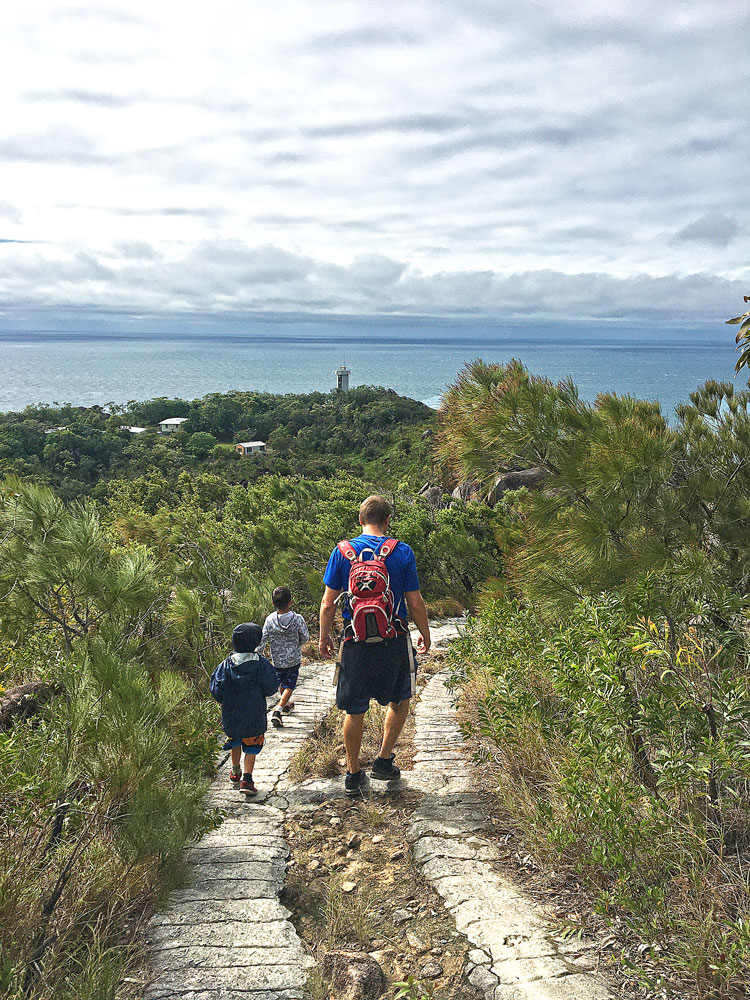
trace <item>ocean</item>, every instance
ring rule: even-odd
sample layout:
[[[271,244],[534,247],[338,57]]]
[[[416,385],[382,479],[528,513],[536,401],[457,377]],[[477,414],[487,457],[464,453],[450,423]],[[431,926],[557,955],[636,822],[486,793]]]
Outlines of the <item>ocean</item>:
[[[326,391],[335,386],[334,369],[344,362],[351,370],[351,384],[382,385],[436,407],[444,390],[467,362],[478,357],[492,363],[518,358],[533,372],[557,380],[571,375],[585,400],[593,401],[599,392],[610,391],[659,401],[666,416],[672,418],[675,406],[707,379],[732,380],[735,356],[732,330],[722,324],[703,330],[658,329],[585,324],[579,325],[415,323],[342,321],[338,322],[256,323],[224,329],[191,329],[185,332],[0,331],[0,354],[3,375],[0,384],[0,411],[17,410],[36,402],[68,402],[79,405],[117,403],[160,396],[194,398],[213,392],[256,390],[276,393]]]

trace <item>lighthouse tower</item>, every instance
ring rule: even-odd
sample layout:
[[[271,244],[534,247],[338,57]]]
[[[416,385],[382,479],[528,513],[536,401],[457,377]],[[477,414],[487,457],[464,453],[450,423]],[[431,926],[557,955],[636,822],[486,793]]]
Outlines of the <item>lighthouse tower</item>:
[[[335,372],[336,378],[336,388],[343,391],[347,391],[349,388],[349,379],[351,372],[345,365],[341,365]]]

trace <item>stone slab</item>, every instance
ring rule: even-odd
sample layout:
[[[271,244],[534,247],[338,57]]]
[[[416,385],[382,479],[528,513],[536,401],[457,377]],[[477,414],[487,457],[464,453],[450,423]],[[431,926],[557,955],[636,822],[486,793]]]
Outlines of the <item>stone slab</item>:
[[[233,844],[224,846],[215,845],[191,849],[186,854],[186,859],[191,866],[199,868],[208,865],[220,865],[226,867],[238,866],[248,862],[253,863],[261,862],[283,864],[289,854],[288,848],[277,843],[266,845],[254,844],[239,846]]]
[[[289,950],[298,947],[299,942],[293,928],[285,918],[270,921],[252,921],[252,940],[248,938],[247,923],[237,920],[228,927],[225,921],[219,921],[177,925],[151,926],[147,943],[152,951],[178,951],[187,947],[221,947],[227,949],[251,945],[257,948],[265,949],[272,948]]]
[[[181,1000],[304,1000],[304,990],[300,986],[288,989],[280,990],[244,990],[220,988],[215,990],[211,989],[196,991],[191,990],[172,995],[179,996]],[[154,995],[147,990],[144,1000],[155,1000]]]
[[[235,881],[274,881],[282,884],[285,875],[286,865],[284,859],[274,861],[254,861],[231,864],[210,863],[194,866],[191,870],[191,880],[188,887],[192,886],[194,878],[196,884],[201,884],[210,880]]]
[[[488,842],[476,842],[476,838],[469,840],[429,836],[421,836],[414,845],[413,854],[414,861],[418,864],[425,865],[439,859],[445,860],[477,861],[495,861],[499,859],[498,850]]]
[[[181,901],[172,894],[169,909],[155,914],[149,922],[150,932],[162,927],[171,927],[216,923],[237,923],[245,926],[251,921],[260,928],[266,922],[275,922],[279,920],[287,920],[291,914],[279,901],[277,897],[251,899],[193,900]],[[233,933],[227,928],[227,937]]]
[[[588,974],[573,974],[550,980],[541,980],[515,985],[498,985],[490,995],[490,1000],[611,1000],[612,995],[606,985],[598,977]]]
[[[204,991],[208,987],[221,995],[222,991],[266,993],[270,991],[280,991],[304,987],[308,977],[307,966],[290,960],[284,965],[256,965],[244,967],[185,966],[156,974],[145,991],[146,1000],[165,1000],[188,993]]]
[[[301,965],[308,970],[315,961],[302,953],[297,954],[287,946],[256,947],[239,944],[223,945],[199,945],[187,942],[185,946],[155,951],[152,957],[151,967],[157,979],[162,973],[189,973],[191,969],[210,969],[212,974],[217,970],[229,969],[250,971],[259,968],[287,973],[290,965],[297,966]],[[297,982],[288,981],[279,985],[297,985]]]

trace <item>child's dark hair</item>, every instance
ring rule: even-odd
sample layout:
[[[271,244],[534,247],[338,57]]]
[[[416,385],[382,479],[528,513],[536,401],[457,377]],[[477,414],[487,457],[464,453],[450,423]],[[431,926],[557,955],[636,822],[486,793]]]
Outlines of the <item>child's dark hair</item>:
[[[274,589],[272,596],[272,601],[276,610],[281,610],[286,608],[290,605],[292,598],[291,589],[287,586],[283,585]]]

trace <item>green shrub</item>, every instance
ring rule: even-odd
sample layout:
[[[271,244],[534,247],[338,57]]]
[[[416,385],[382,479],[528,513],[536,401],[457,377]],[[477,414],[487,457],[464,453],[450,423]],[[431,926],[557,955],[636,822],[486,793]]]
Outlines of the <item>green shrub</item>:
[[[500,601],[490,602],[453,653],[454,676],[473,698],[486,760],[494,761],[498,796],[507,821],[552,870],[573,874],[587,886],[602,914],[619,914],[646,945],[660,947],[658,961],[674,975],[697,982],[700,996],[730,996],[733,989],[750,984],[750,953],[746,948],[750,923],[750,892],[746,877],[750,836],[750,673],[746,651],[738,644],[736,632],[717,635],[707,622],[672,634],[668,625],[633,620],[615,596],[578,602],[563,625],[547,625],[531,609]]]

